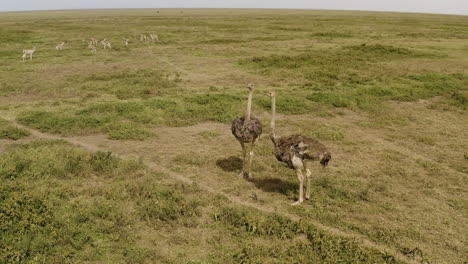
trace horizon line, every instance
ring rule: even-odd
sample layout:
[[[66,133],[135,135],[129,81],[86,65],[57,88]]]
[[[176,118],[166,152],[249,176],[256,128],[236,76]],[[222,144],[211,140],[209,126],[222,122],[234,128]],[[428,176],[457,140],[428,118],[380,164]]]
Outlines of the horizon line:
[[[0,11],[0,13],[9,13],[32,12],[40,12],[63,11],[72,11],[79,10],[83,11],[102,10],[121,10],[158,9],[235,9],[258,10],[308,10],[323,11],[362,12],[368,12],[391,13],[414,14],[439,15],[468,16],[468,14],[444,13],[440,13],[409,11],[377,10],[348,9],[324,9],[302,8],[264,8],[258,7],[254,8],[242,7],[127,7],[129,8],[124,7],[120,8],[81,8],[59,9],[46,9],[24,10],[12,10]]]

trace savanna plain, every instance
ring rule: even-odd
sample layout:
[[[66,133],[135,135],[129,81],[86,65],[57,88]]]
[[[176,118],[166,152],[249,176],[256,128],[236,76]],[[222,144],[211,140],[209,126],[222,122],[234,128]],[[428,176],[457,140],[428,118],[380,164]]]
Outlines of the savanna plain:
[[[0,263],[466,263],[468,259],[467,243],[468,197],[468,16],[300,10],[196,9],[144,9],[140,10],[97,10],[0,13]],[[333,158],[325,169],[317,163],[312,172],[312,197],[299,206],[290,205],[298,196],[298,181],[295,173],[272,156],[273,146],[268,136],[271,105],[267,91],[277,92],[277,134],[284,135],[298,133],[317,139],[330,149]],[[241,147],[230,132],[230,121],[244,114],[247,103],[247,83],[255,84],[252,111],[263,123],[264,132],[256,146],[251,180],[237,177],[242,165]],[[87,48],[89,38],[106,39],[113,45],[110,50],[98,45],[95,55]],[[36,49],[32,60],[21,61],[22,49]],[[160,41],[139,41],[139,35],[157,33]],[[60,42],[66,42],[61,52],[54,48]],[[129,38],[128,47],[123,44],[122,37]]]

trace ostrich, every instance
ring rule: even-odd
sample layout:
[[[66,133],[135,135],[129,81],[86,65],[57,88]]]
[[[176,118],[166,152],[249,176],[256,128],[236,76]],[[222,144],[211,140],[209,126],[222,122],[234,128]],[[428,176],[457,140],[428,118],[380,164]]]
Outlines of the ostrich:
[[[299,180],[299,199],[291,205],[300,205],[304,199],[303,191],[304,177],[301,170],[305,170],[307,181],[305,198],[310,200],[310,178],[311,174],[310,165],[312,161],[319,161],[322,166],[326,167],[331,158],[331,154],[323,144],[311,138],[297,134],[284,137],[277,136],[275,132],[276,99],[276,94],[273,91],[266,94],[272,97],[272,109],[271,130],[270,137],[274,145],[274,154],[278,161],[286,163],[289,168],[296,170],[297,176]]]
[[[248,174],[248,179],[252,178],[251,177],[251,169],[252,161],[254,153],[253,151],[255,142],[258,139],[262,132],[262,125],[259,119],[251,115],[252,95],[253,95],[254,85],[252,84],[248,84],[247,87],[249,90],[247,109],[244,117],[236,118],[232,123],[231,129],[232,133],[240,143],[242,148],[243,154],[243,161],[242,170],[239,176],[241,177],[245,175],[245,170],[246,148],[245,143],[251,143],[251,148],[249,153]]]

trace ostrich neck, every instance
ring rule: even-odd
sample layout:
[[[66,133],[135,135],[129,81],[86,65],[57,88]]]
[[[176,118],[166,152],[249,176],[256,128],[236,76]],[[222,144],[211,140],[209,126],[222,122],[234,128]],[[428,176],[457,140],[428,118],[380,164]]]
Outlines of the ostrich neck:
[[[253,91],[251,91],[249,92],[247,108],[245,116],[244,122],[249,122],[251,119],[251,111],[252,99]]]
[[[272,100],[272,117],[270,125],[271,129],[271,135],[272,139],[275,139],[276,137],[275,128],[276,110],[276,99],[273,95]]]

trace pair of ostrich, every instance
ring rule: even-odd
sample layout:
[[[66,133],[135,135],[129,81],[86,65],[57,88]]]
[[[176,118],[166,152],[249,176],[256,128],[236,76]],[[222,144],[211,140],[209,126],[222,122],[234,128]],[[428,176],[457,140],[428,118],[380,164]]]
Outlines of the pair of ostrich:
[[[306,190],[305,199],[310,199],[310,183],[311,169],[310,164],[314,161],[319,161],[324,168],[331,158],[331,154],[323,144],[311,138],[296,134],[283,137],[276,135],[275,125],[276,105],[276,95],[273,91],[265,94],[270,96],[272,101],[272,113],[270,138],[274,145],[274,154],[278,161],[286,163],[288,167],[295,170],[299,181],[299,199],[291,205],[300,205],[304,200],[304,176],[302,171],[305,171],[306,181]],[[232,133],[240,143],[243,151],[243,163],[242,170],[239,176],[242,177],[246,174],[246,160],[247,150],[246,145],[251,144],[247,172],[247,177],[251,179],[251,169],[254,152],[253,151],[256,141],[262,133],[262,125],[259,119],[251,115],[251,111],[252,99],[254,88],[253,84],[248,84],[247,87],[249,91],[247,109],[244,117],[233,120],[231,128]]]

